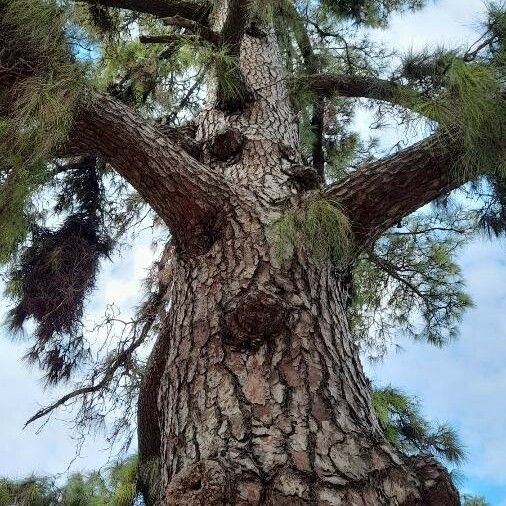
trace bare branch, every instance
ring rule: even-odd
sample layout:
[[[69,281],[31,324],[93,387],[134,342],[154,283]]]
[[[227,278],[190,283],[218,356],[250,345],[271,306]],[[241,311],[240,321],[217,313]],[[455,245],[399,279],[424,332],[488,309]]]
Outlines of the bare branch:
[[[127,361],[131,360],[133,354],[146,340],[160,308],[162,304],[165,291],[161,290],[151,296],[145,306],[141,316],[142,326],[141,332],[131,342],[129,346],[121,350],[112,358],[107,361],[102,377],[99,381],[77,389],[65,395],[50,405],[43,408],[36,412],[24,425],[25,428],[29,425],[38,420],[47,416],[60,407],[65,405],[70,401],[79,397],[98,392],[105,388],[119,370]]]
[[[313,46],[305,26],[300,16],[294,6],[291,4],[286,6],[293,24],[295,39],[303,60],[307,73],[312,75],[318,74],[320,70],[320,63],[317,55],[314,53]],[[323,147],[324,125],[325,99],[324,94],[317,94],[313,104],[313,111],[311,123],[311,127],[314,137],[312,153],[312,160],[314,168],[323,180],[325,160]]]
[[[310,86],[314,91],[327,97],[338,96],[354,98],[364,98],[377,100],[386,102],[412,109],[414,99],[418,96],[418,92],[411,87],[387,80],[366,76],[339,74],[314,74],[307,77]]]
[[[428,138],[389,157],[362,166],[347,178],[329,186],[324,192],[325,196],[338,202],[345,210],[352,223],[358,247],[363,247],[370,243],[382,233],[412,212],[442,195],[462,185],[464,182],[454,169],[454,163],[458,158],[458,150],[454,146],[454,141],[450,136],[437,133]]]
[[[228,6],[227,15],[222,28],[221,33],[222,44],[226,44],[230,49],[230,53],[235,56],[239,55],[241,41],[246,32],[247,22],[249,17],[248,12],[248,0],[228,0]]]
[[[373,250],[367,250],[367,257],[378,267],[383,270],[389,275],[404,285],[410,290],[418,296],[421,300],[425,302],[428,297],[423,293],[412,283],[406,278],[400,275],[395,266],[387,260],[382,258],[376,254]]]
[[[217,99],[219,107],[226,110],[232,111],[241,109],[245,104],[250,94],[247,88],[246,82],[240,70],[239,60],[241,43],[246,32],[247,24],[249,18],[248,11],[248,0],[228,0],[227,13],[220,34],[220,46],[227,46],[228,54],[237,61],[237,71],[235,87],[236,92],[234,97],[230,97],[218,79]]]

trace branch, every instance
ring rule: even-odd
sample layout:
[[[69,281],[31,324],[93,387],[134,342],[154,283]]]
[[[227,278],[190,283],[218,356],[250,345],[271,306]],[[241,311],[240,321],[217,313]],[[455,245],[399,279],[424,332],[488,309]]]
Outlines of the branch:
[[[347,178],[327,187],[323,192],[326,197],[339,203],[344,209],[352,224],[358,247],[363,248],[372,242],[382,233],[412,212],[448,192],[461,186],[464,182],[455,169],[455,162],[459,156],[459,152],[455,145],[455,141],[448,135],[437,133],[422,141],[389,157],[362,166]]]
[[[162,18],[179,15],[192,20],[207,23],[209,15],[212,9],[212,5],[208,2],[172,0],[79,0],[86,3],[131,10],[142,13],[149,14]]]
[[[222,177],[184,151],[171,137],[165,135],[149,124],[121,102],[102,94],[90,93],[91,97],[80,111],[70,136],[69,149],[72,154],[99,154],[111,164],[139,193],[169,227],[180,248],[206,248],[212,232],[213,222],[226,206],[230,197],[230,190]]]
[[[225,18],[221,32],[221,36],[222,44],[227,45],[230,49],[230,54],[234,56],[239,56],[241,42],[245,34],[248,20],[249,19],[248,10],[248,0],[228,0],[228,6],[226,18]]]
[[[310,38],[303,22],[295,7],[291,3],[286,6],[293,24],[293,30],[296,42],[302,57],[306,71],[310,75],[314,75],[318,73],[320,69],[320,63],[317,56],[314,52]],[[312,153],[312,160],[314,168],[323,180],[324,176],[325,159],[323,146],[324,126],[325,98],[323,94],[317,94],[313,104],[313,112],[311,122],[311,128],[314,138]]]
[[[65,395],[50,405],[43,408],[38,411],[25,423],[24,428],[36,421],[50,414],[55,410],[76,398],[89,394],[98,392],[105,388],[111,381],[118,370],[126,363],[131,360],[132,355],[145,341],[157,316],[163,301],[164,291],[162,290],[152,295],[146,304],[142,314],[143,322],[142,329],[138,337],[134,338],[128,347],[119,351],[117,355],[107,365],[101,380],[96,383],[77,389]]]
[[[218,76],[217,102],[219,107],[230,112],[236,111],[242,109],[245,105],[250,95],[246,82],[240,68],[239,60],[241,43],[245,34],[249,17],[248,10],[248,4],[249,0],[228,0],[227,13],[220,34],[220,46],[226,46],[229,54],[236,62],[237,75],[235,77],[235,97],[230,97]]]
[[[415,98],[419,95],[417,91],[408,86],[399,84],[395,82],[374,77],[340,74],[314,74],[307,77],[310,87],[316,92],[326,97],[338,96],[354,98],[364,98],[377,100],[387,102],[405,107],[411,109]]]
[[[378,267],[386,272],[390,276],[398,281],[405,286],[419,297],[422,301],[426,302],[427,296],[421,292],[418,288],[407,279],[400,275],[396,268],[392,263],[387,260],[382,258],[375,253],[370,249],[367,253],[367,257]]]
[[[175,16],[167,17],[162,20],[165,25],[183,28],[209,42],[215,46],[219,46],[221,39],[219,35],[208,27],[196,21],[177,15]],[[141,42],[145,42],[145,40],[143,41],[141,36]]]

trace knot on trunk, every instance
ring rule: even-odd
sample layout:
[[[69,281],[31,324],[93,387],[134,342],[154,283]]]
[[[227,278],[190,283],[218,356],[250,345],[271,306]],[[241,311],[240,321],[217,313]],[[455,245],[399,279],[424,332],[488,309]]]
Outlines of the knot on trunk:
[[[282,301],[275,295],[259,291],[253,291],[235,300],[224,310],[223,329],[224,339],[229,345],[243,349],[257,349],[269,338],[280,333],[284,326],[286,311]]]
[[[226,472],[218,462],[210,460],[203,460],[184,470],[174,476],[167,489],[165,499],[165,506],[192,506],[202,504],[209,506],[226,504],[226,487],[227,481],[226,476]]]
[[[178,237],[173,237],[173,242],[175,250],[179,256],[183,258],[194,257],[206,254],[211,248],[220,236],[220,230],[223,218],[222,216],[210,216],[209,220],[203,223],[195,223],[192,229],[190,226],[185,233],[180,233]]]
[[[299,191],[305,191],[314,189],[319,188],[323,181],[321,177],[316,170],[310,167],[301,165],[293,165],[288,169],[282,170],[290,179],[295,185]]]
[[[430,506],[442,505],[449,506],[460,506],[460,501],[459,494],[453,483],[449,474],[442,465],[433,458],[428,457],[414,457],[410,459],[409,466],[413,469],[421,483],[421,487],[420,491],[423,501],[419,504],[424,504]]]
[[[234,159],[240,156],[245,139],[241,131],[235,128],[224,128],[217,132],[208,143],[207,149],[210,156],[213,160],[224,162]]]

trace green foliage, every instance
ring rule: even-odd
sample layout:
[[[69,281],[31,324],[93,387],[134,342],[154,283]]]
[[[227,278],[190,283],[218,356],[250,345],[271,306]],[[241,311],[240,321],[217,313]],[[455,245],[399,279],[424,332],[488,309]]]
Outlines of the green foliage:
[[[137,495],[137,481],[138,459],[134,456],[122,462],[119,462],[110,469],[110,476],[111,484],[114,490],[109,503],[112,506],[131,506],[133,503]]]
[[[305,248],[316,262],[330,262],[343,266],[347,261],[351,252],[352,244],[351,229],[348,219],[335,203],[322,199],[312,198],[303,203],[299,208],[287,210],[283,215],[274,225],[272,229],[272,240],[276,256],[282,261],[291,258],[296,248]]]
[[[17,481],[13,481],[5,479],[0,479],[0,506],[53,506],[57,499],[57,493],[56,488],[52,482],[46,478],[35,477],[31,477],[26,479]]]
[[[484,177],[484,183],[486,194],[488,198],[485,202],[484,206],[478,210],[478,226],[490,237],[499,237],[506,234],[506,179],[499,175],[495,177],[490,176]]]
[[[385,234],[366,255],[362,256],[355,268],[354,277],[355,294],[351,311],[352,327],[361,346],[373,356],[382,357],[392,344],[397,345],[402,338],[409,337],[441,346],[457,336],[460,320],[465,310],[471,306],[472,302],[464,290],[464,281],[460,269],[453,258],[467,238],[465,231],[471,228],[468,218],[457,213],[451,218],[435,214],[419,215],[405,220],[403,225]]]
[[[422,101],[416,109],[422,114],[435,119],[441,127],[456,139],[461,146],[463,152],[455,167],[466,181],[473,174],[484,172],[504,174],[506,149],[504,132],[506,128],[506,101],[503,94],[501,83],[494,69],[481,63],[466,63],[457,57],[451,63],[444,77],[445,90],[429,101]]]
[[[455,163],[455,169],[464,181],[481,173],[504,175],[506,155],[505,131],[506,127],[506,98],[503,87],[504,75],[504,67],[492,58],[480,58],[462,54],[457,51],[440,48],[432,51],[426,50],[406,55],[400,70],[400,76],[420,94],[399,98],[400,103],[408,103],[413,110],[432,121],[442,131],[452,138],[462,151]]]
[[[58,486],[52,479],[37,477],[19,480],[0,479],[0,506],[132,506],[136,503],[138,494],[136,485],[137,473],[137,460],[134,456],[118,462],[104,471],[100,472],[96,471],[88,474],[76,473],[70,475],[62,486]]]
[[[339,18],[346,18],[358,23],[373,26],[385,26],[388,22],[388,18],[393,12],[419,9],[424,6],[426,0],[320,0],[323,10],[333,14]]]
[[[6,263],[12,255],[24,241],[30,229],[31,199],[48,179],[45,167],[39,165],[28,168],[17,159],[12,161],[10,168],[4,171],[3,177],[0,184],[0,263]]]
[[[65,16],[55,3],[38,0],[3,0],[0,4],[0,45],[5,48],[8,58],[3,65],[14,65],[17,69],[9,83],[3,83],[3,93],[0,97],[0,262],[5,262],[26,237],[29,226],[28,218],[31,199],[51,175],[46,165],[51,156],[66,140],[84,85],[84,77],[79,65],[72,61],[70,50],[63,37]]]
[[[420,405],[417,400],[392,387],[374,389],[372,395],[373,405],[381,427],[388,441],[401,452],[407,455],[432,455],[453,463],[461,463],[465,456],[465,452],[455,431],[445,423],[434,426],[420,414]]]
[[[463,501],[463,506],[490,506],[490,502],[489,504],[484,497],[480,496],[477,496],[465,495],[462,497]]]

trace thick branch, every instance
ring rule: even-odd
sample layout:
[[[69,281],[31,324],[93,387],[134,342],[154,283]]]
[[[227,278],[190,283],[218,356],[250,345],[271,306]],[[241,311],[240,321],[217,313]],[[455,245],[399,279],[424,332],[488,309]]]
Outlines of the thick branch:
[[[207,2],[172,0],[79,0],[87,3],[103,5],[105,6],[131,10],[142,13],[149,14],[159,17],[166,17],[179,15],[189,19],[206,23],[212,8],[211,4]]]
[[[94,92],[91,98],[81,109],[70,137],[70,149],[73,154],[82,153],[97,153],[107,160],[143,197],[170,228],[180,248],[207,248],[206,244],[213,232],[212,225],[218,214],[226,207],[230,197],[230,192],[222,177],[214,172],[191,156],[169,137],[160,132],[119,101]]]
[[[458,158],[459,154],[454,142],[449,136],[434,134],[428,138],[391,156],[368,164],[360,168],[347,178],[328,187],[325,191],[325,196],[338,202],[344,209],[351,221],[358,247],[363,247],[370,243],[382,233],[415,210],[463,184],[464,182],[455,169],[455,162]]]
[[[222,84],[222,79],[218,74],[218,83],[217,98],[218,106],[223,109],[232,112],[243,108],[249,98],[249,91],[241,71],[239,62],[241,42],[245,34],[249,17],[248,10],[248,0],[228,0],[227,11],[226,16],[220,34],[220,46],[227,46],[228,54],[236,61],[235,92],[232,98],[227,90],[227,86]]]
[[[247,23],[249,18],[248,11],[248,0],[228,0],[228,6],[227,13],[221,32],[222,44],[226,44],[230,49],[230,54],[237,56],[239,55],[241,41],[246,31]]]
[[[372,99],[387,102],[409,108],[413,107],[414,100],[418,94],[413,88],[391,81],[373,77],[341,74],[313,74],[308,77],[310,88],[326,97],[337,96]]]

